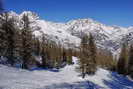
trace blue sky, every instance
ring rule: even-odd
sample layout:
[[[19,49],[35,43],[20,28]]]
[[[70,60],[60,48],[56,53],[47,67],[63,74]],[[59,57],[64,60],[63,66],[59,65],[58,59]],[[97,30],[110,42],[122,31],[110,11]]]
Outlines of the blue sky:
[[[5,0],[5,8],[8,10],[12,10],[18,13],[20,13],[25,10],[28,10],[33,11],[39,14],[40,17],[46,20],[54,21],[59,22],[66,22],[73,19],[82,18],[91,18],[98,21],[108,25],[117,25],[126,27],[129,26],[133,26],[133,0]]]

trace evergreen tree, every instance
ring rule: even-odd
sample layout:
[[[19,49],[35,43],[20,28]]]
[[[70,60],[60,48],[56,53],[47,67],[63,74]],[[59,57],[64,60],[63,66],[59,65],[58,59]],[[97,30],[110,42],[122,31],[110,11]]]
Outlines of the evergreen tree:
[[[39,56],[41,51],[41,46],[39,38],[36,38],[34,35],[34,40],[33,41],[34,45],[33,49],[35,50],[33,50],[36,55]]]
[[[63,48],[63,53],[62,54],[63,58],[63,62],[67,62],[67,56],[65,48]]]
[[[1,38],[3,39],[0,39],[1,43],[2,41],[0,48],[1,48],[1,52],[2,50],[4,54],[0,54],[8,58],[9,63],[12,65],[14,64],[14,54],[15,42],[16,28],[14,26],[14,19],[13,18],[9,18],[9,16],[8,12],[4,12],[6,13],[2,13],[4,14],[2,15],[4,19],[2,20],[1,31]]]
[[[72,59],[73,53],[71,48],[69,48],[67,52],[67,60],[68,64],[73,64]]]
[[[5,30],[3,28],[3,15],[2,17],[4,9],[3,8],[3,2],[0,0],[0,24],[1,22],[0,27],[0,58],[2,56],[4,51],[5,45],[4,46],[5,42],[4,40],[5,38]]]
[[[128,67],[128,73],[133,79],[133,46],[131,46],[130,49],[129,54]]]
[[[22,19],[23,23],[23,28],[21,33],[22,39],[22,50],[21,55],[23,60],[23,64],[22,68],[27,69],[28,67],[28,63],[31,63],[29,62],[34,61],[34,59],[32,55],[32,53],[33,49],[32,51],[33,46],[33,42],[32,39],[33,41],[32,36],[32,32],[30,26],[30,22],[28,17],[29,16],[24,14]]]
[[[54,60],[55,56],[54,55],[55,53],[53,49],[54,49],[54,46],[53,41],[49,41],[48,45],[47,54],[49,56],[48,59],[48,66],[51,68],[53,68],[55,64],[54,61],[55,63],[55,58]]]
[[[126,74],[127,70],[126,72],[126,64],[128,56],[127,55],[127,49],[125,44],[123,44],[123,46],[121,50],[120,56],[117,64],[117,70],[119,74]]]
[[[0,56],[5,56],[6,54],[5,55],[7,48],[7,38],[6,34],[7,22],[8,22],[7,19],[8,19],[6,14],[4,13],[2,13],[0,19],[0,24],[1,22],[0,27]],[[4,19],[3,20],[3,18],[4,18]]]
[[[22,44],[22,39],[20,38],[22,38],[20,29],[16,29],[14,39],[15,40],[14,43],[14,56],[16,60],[14,61],[19,61],[21,63],[22,62],[21,58],[21,54]]]
[[[102,68],[113,71],[116,71],[117,60],[115,57],[115,60],[111,52],[109,52],[105,50],[98,49],[97,54],[97,58],[96,62],[98,66],[100,66]]]
[[[41,49],[42,63],[42,67],[46,68],[47,66],[48,68],[48,60],[49,56],[48,49],[48,44],[47,39],[46,41],[44,34],[42,37]]]
[[[16,31],[16,30],[14,26],[14,20],[13,19],[9,20],[9,22],[7,24],[7,29],[6,27],[7,31],[7,35],[6,33],[8,45],[7,52],[7,57],[9,60],[12,66],[14,64],[14,60],[15,58],[14,53],[15,49],[14,51],[15,47],[15,41],[16,35],[15,37],[16,33],[15,35]]]
[[[79,64],[79,68],[78,68],[82,75],[82,78],[84,78],[86,74],[86,59],[85,54],[86,54],[85,50],[81,48],[80,50],[80,54],[79,58],[80,56]]]
[[[57,44],[59,45],[56,44],[54,53],[55,55],[55,62],[56,66],[55,64],[56,68],[60,69],[58,68],[62,67],[63,60],[62,59],[63,54],[62,53],[62,47],[60,43]]]
[[[89,59],[87,61],[87,66],[86,64],[87,68],[87,74],[94,74],[96,70],[96,56],[97,54],[96,47],[93,36],[90,34],[89,39],[88,50],[89,50],[88,54],[89,52]]]
[[[80,64],[80,68],[79,68],[82,73],[82,77],[84,78],[86,74],[94,74],[96,70],[96,56],[97,52],[96,54],[96,48],[94,40],[91,34],[90,33],[90,38],[88,35],[84,35],[81,41],[81,52],[79,64]]]
[[[64,58],[65,60],[65,54],[63,59],[63,51],[64,50],[60,42],[59,41],[56,51],[57,49],[56,53],[57,51],[57,59],[56,57],[57,63],[57,68],[63,67],[64,65],[63,66],[63,61],[64,59],[64,63],[65,62]]]

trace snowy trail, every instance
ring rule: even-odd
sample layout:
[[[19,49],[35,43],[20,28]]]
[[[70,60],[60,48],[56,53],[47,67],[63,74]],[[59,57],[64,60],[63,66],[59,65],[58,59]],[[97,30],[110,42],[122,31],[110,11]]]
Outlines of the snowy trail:
[[[42,70],[38,70],[30,71],[13,68],[1,65],[0,66],[0,89],[133,89],[133,82],[129,80],[125,77],[121,76],[116,73],[112,73],[106,70],[100,69],[99,68],[95,76],[89,76],[84,79],[83,80],[80,76],[79,78],[79,72],[78,74],[75,70],[76,64],[73,65],[69,65],[63,68],[58,72],[59,71]],[[78,62],[77,61],[77,58],[73,57],[74,63]]]

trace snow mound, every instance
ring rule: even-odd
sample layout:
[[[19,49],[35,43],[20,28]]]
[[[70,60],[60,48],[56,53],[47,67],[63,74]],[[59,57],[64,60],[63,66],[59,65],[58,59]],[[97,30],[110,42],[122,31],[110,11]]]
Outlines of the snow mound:
[[[94,76],[88,76],[84,79],[82,79],[79,73],[75,71],[75,69],[78,65],[77,64],[77,60],[79,60],[75,57],[73,57],[73,59],[74,65],[68,65],[58,71],[47,70],[45,69],[30,71],[14,68],[9,67],[2,65],[0,65],[0,89],[133,89],[133,82],[131,81],[127,78],[117,74],[118,73],[110,72],[109,71],[99,68],[98,70]]]

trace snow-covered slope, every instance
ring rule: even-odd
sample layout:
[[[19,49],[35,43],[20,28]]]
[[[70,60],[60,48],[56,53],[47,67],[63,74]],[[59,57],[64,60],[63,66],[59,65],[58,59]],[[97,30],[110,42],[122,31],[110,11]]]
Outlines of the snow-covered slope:
[[[35,13],[28,11],[24,11],[23,13],[19,14],[19,15],[14,12],[10,12],[10,16],[15,16],[16,20],[16,24],[19,24],[18,27],[21,28],[21,19],[24,14],[27,14],[29,17],[31,22],[31,27],[33,28],[34,32],[34,33],[37,37],[41,37],[44,33],[47,37],[47,38],[56,42],[60,42],[61,43],[67,47],[72,47],[76,48],[80,45],[81,37],[85,34],[87,34],[92,33],[92,34],[96,40],[97,47],[102,49],[105,50],[111,51],[112,53],[117,54],[117,51],[118,53],[121,47],[121,44],[127,41],[130,43],[132,43],[133,39],[133,27],[126,28],[117,26],[108,26],[100,23],[91,19],[79,19],[70,21],[66,23],[58,23],[47,21],[40,19],[38,15]]]
[[[30,71],[19,69],[9,67],[1,65],[0,66],[0,89],[133,89],[133,82],[129,80],[125,77],[119,75],[115,73],[113,73],[103,69],[98,69],[98,70],[94,76],[88,76],[84,79],[82,79],[79,73],[75,71],[75,70],[77,66],[77,58],[75,57],[73,57],[74,65],[68,65],[58,71],[56,70],[50,70],[40,69],[32,71]]]

